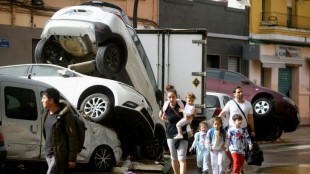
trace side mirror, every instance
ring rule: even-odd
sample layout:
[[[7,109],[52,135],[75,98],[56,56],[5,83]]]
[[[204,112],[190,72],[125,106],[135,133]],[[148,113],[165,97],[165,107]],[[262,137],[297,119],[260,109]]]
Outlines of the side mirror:
[[[242,82],[240,83],[245,84],[250,84],[250,81],[246,79],[244,79],[240,81]]]
[[[156,89],[155,95],[157,100],[158,101],[162,101],[162,91],[160,89]]]

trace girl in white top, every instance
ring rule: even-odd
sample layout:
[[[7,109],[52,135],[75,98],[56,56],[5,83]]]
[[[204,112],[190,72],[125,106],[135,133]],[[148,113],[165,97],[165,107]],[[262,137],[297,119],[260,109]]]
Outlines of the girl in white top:
[[[178,134],[173,138],[176,139],[183,139],[182,131],[182,127],[188,124],[191,124],[193,117],[192,117],[195,111],[194,101],[196,98],[194,94],[192,93],[188,93],[186,96],[186,101],[187,101],[184,109],[182,108],[179,109],[179,112],[183,112],[184,117],[179,121],[176,125],[178,132]]]
[[[213,121],[213,128],[208,131],[207,134],[207,143],[210,147],[211,163],[213,171],[213,174],[222,174],[223,172],[223,164],[225,152],[224,150],[227,149],[228,145],[228,138],[226,135],[226,131],[223,129],[222,124],[223,126],[222,119],[219,117],[215,117]]]

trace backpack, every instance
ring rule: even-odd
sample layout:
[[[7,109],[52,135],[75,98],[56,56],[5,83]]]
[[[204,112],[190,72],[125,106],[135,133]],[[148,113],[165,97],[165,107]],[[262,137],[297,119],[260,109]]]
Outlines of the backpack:
[[[213,128],[211,128],[210,131],[209,139],[211,143],[212,141],[212,140],[214,132],[215,129]],[[226,131],[227,130],[223,129],[224,130],[223,141],[225,142],[226,135]]]
[[[82,120],[75,115],[72,115],[73,119],[75,123],[77,136],[78,144],[77,143],[78,148],[78,152],[79,154],[82,150],[83,149],[87,149],[82,145],[84,144],[85,136],[85,132],[87,129],[83,120]],[[66,134],[65,125],[62,121],[61,126],[61,128],[64,133]]]

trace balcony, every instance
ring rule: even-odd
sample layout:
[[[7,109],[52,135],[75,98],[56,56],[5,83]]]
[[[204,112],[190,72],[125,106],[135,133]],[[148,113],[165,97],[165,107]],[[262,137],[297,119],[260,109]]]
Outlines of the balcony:
[[[266,13],[262,13],[262,20],[261,25],[274,26],[280,26],[290,28],[301,29],[310,30],[310,17],[298,16],[294,16],[296,15],[289,16],[289,15],[284,13],[270,12],[264,12]]]

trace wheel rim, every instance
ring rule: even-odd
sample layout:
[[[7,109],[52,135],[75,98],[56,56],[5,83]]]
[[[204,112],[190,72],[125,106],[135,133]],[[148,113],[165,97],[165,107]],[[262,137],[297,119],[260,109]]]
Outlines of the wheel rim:
[[[270,104],[269,106],[268,102],[264,101],[260,101],[256,103],[255,108],[255,112],[259,114],[264,114],[268,112],[270,108]]]
[[[95,154],[94,159],[94,163],[96,168],[99,170],[103,171],[109,168],[112,163],[112,158],[113,158],[111,153],[106,149],[104,148],[100,148]]]
[[[90,117],[95,118],[100,117],[107,109],[107,105],[108,105],[107,101],[102,98],[98,97],[93,97],[95,98],[91,98],[85,105],[84,110],[85,114],[89,115]]]
[[[106,64],[108,65],[108,69],[112,72],[117,72],[118,68],[119,69],[121,62],[119,51],[117,47],[113,46],[112,46],[108,49],[106,57]]]

